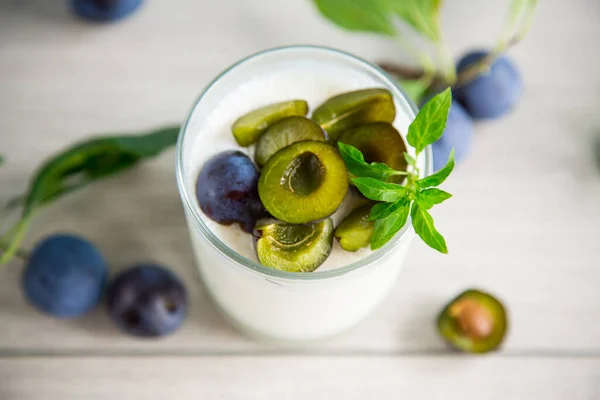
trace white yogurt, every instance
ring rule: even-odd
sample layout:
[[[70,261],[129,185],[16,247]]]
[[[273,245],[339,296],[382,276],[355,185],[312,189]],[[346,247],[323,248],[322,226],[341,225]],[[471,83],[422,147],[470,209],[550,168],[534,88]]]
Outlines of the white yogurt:
[[[409,105],[387,78],[366,64],[347,55],[326,49],[306,47],[291,47],[263,53],[245,61],[224,74],[209,88],[192,112],[178,149],[178,177],[199,268],[206,286],[220,307],[234,323],[251,332],[283,340],[306,340],[334,334],[354,324],[367,315],[381,300],[392,286],[401,267],[413,231],[408,230],[391,250],[375,263],[344,273],[348,266],[372,253],[367,249],[352,253],[342,250],[337,243],[327,261],[310,277],[300,274],[285,273],[258,267],[252,238],[236,226],[223,226],[211,220],[202,213],[195,200],[194,189],[199,170],[207,159],[221,151],[235,149],[244,151],[253,157],[253,148],[241,148],[235,141],[231,132],[231,124],[241,115],[266,104],[293,99],[306,99],[312,110],[328,98],[343,92],[369,87],[386,87],[394,93],[397,113],[394,125],[404,137],[414,115]],[[348,213],[348,201],[333,218],[336,223]],[[216,237],[211,238],[201,226],[208,228]],[[337,269],[341,272],[336,276],[326,274]],[[424,160],[419,160],[424,171]],[[231,250],[239,256],[232,255]]]

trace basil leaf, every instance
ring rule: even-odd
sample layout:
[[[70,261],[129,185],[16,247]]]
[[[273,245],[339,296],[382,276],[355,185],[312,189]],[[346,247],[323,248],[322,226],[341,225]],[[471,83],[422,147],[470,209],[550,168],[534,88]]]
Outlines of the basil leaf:
[[[434,225],[433,219],[430,214],[416,203],[413,203],[411,212],[412,224],[416,232],[427,245],[434,249],[446,254],[448,253],[446,242],[442,235],[437,231]]]
[[[392,183],[388,183],[369,177],[360,177],[352,179],[352,181],[363,195],[367,198],[375,201],[394,202],[400,199],[406,192],[406,188],[400,185]]]
[[[418,155],[425,147],[440,139],[444,131],[452,102],[452,97],[450,88],[448,88],[435,96],[425,104],[409,127],[407,138],[409,144],[415,148]]]
[[[417,168],[417,162],[415,158],[414,158],[409,154],[405,152],[404,155],[405,161],[406,161],[408,165],[412,166],[413,168]]]
[[[419,206],[424,209],[427,210],[433,207],[434,205],[439,204],[452,197],[450,193],[444,191],[436,188],[431,188],[417,192],[416,200]]]
[[[442,1],[440,0],[387,0],[390,7],[399,17],[420,33],[437,42],[441,37],[439,18],[439,13]]]
[[[338,146],[340,154],[344,160],[348,171],[358,177],[369,177],[384,181],[392,176],[405,174],[404,172],[400,172],[393,169],[382,163],[366,163],[363,154],[353,146],[338,142]]]
[[[396,30],[392,21],[392,15],[386,4],[386,0],[313,0],[318,9],[322,15],[337,25],[345,29],[353,31],[363,31],[377,33],[392,36],[396,34]]]
[[[408,201],[407,197],[405,196],[393,203],[379,203],[373,206],[369,215],[368,220],[376,220],[385,218],[404,206],[405,206]]]
[[[397,203],[400,203],[394,211],[394,212],[384,218],[375,220],[374,230],[371,241],[371,249],[375,250],[381,247],[394,237],[397,232],[406,224],[410,208],[410,203],[406,197],[404,197]]]
[[[124,170],[132,167],[142,160],[155,156],[176,143],[179,131],[178,125],[158,130],[145,135],[135,136],[113,136],[96,138],[76,145],[53,157],[40,168],[32,180],[28,192],[25,197],[21,219],[11,230],[13,234],[5,235],[2,240],[11,240],[11,244],[2,257],[0,263],[8,261],[14,253],[25,234],[35,210],[39,207],[63,196],[99,179],[114,175]]]
[[[417,181],[418,186],[423,189],[430,187],[438,186],[445,181],[452,171],[455,165],[455,153],[453,148],[450,153],[448,162],[444,167],[437,172],[431,175],[421,179]]]

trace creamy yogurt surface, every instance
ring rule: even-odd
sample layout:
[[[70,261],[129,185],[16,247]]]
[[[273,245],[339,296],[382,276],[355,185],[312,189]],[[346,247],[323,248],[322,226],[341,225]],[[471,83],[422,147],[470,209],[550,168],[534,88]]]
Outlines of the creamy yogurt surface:
[[[184,170],[188,187],[194,188],[199,171],[207,160],[217,153],[228,150],[239,150],[249,155],[253,160],[254,146],[244,148],[237,144],[230,129],[236,119],[254,109],[276,102],[298,99],[306,100],[310,108],[309,113],[330,97],[346,92],[365,88],[382,87],[380,80],[348,66],[319,60],[313,60],[290,63],[283,62],[272,69],[262,69],[248,77],[239,85],[232,85],[208,111],[199,118],[193,119],[188,127],[194,138],[191,145]],[[247,258],[258,262],[252,236],[242,231],[237,224],[225,226],[213,221],[204,214],[196,203],[197,208],[205,223],[218,238],[234,251]],[[316,271],[324,271],[343,267],[364,257],[371,252],[367,247],[355,252],[346,252],[334,239],[334,245],[331,255]],[[400,104],[395,98],[396,116],[393,124],[405,140],[412,113],[407,104]],[[339,210],[332,216],[335,226],[353,209],[356,199],[351,190]]]

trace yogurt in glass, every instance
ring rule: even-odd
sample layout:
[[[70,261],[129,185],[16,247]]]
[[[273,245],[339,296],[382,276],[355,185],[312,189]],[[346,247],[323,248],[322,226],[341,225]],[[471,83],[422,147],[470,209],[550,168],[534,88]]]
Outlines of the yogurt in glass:
[[[313,109],[330,97],[345,92],[366,88],[382,87],[392,92],[396,109],[396,117],[393,124],[405,140],[409,125],[415,117],[416,109],[397,83],[377,67],[352,55],[333,49],[311,46],[290,46],[264,51],[244,59],[226,70],[207,86],[193,106],[181,131],[177,147],[177,181],[199,270],[204,283],[215,303],[232,323],[244,331],[255,336],[289,342],[306,341],[334,335],[354,325],[367,316],[386,296],[397,280],[414,233],[409,223],[385,246],[373,252],[366,248],[355,252],[346,252],[336,242],[330,256],[316,271],[308,273],[282,271],[263,266],[257,261],[252,238],[237,226],[222,226],[203,215],[195,197],[195,187],[198,174],[204,163],[212,156],[222,151],[237,149],[252,155],[252,148],[240,148],[231,132],[231,126],[239,116],[264,105],[292,99],[305,99]],[[417,161],[423,176],[432,172],[431,152],[428,148]],[[348,213],[350,197],[333,217],[336,224]],[[415,157],[414,150],[410,146],[408,151]]]

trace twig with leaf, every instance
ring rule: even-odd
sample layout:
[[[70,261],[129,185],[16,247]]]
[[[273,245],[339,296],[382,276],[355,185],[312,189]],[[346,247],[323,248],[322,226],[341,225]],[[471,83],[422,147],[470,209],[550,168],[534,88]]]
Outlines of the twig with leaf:
[[[321,14],[337,25],[348,30],[374,33],[391,38],[420,65],[420,68],[412,68],[390,63],[380,63],[381,67],[399,78],[402,84],[413,99],[419,104],[428,91],[435,91],[450,86],[464,85],[487,71],[497,58],[508,49],[526,36],[532,24],[538,0],[511,0],[504,28],[497,45],[487,56],[458,73],[448,50],[447,44],[443,37],[440,18],[442,0],[313,0]],[[436,52],[433,56],[417,47],[404,37],[397,25],[398,20],[403,21],[425,40],[431,43]]]
[[[111,176],[137,165],[141,161],[158,155],[164,150],[173,146],[176,142],[179,131],[179,126],[173,126],[154,131],[145,135],[131,136],[110,136],[97,138],[80,143],[56,155],[47,161],[32,178],[27,194],[16,201],[11,201],[5,209],[12,209],[19,205],[22,205],[21,218],[0,236],[0,264],[6,263],[16,254],[25,255],[19,248],[34,216],[40,208],[97,180]]]

